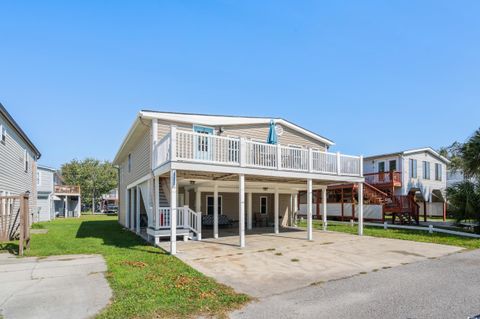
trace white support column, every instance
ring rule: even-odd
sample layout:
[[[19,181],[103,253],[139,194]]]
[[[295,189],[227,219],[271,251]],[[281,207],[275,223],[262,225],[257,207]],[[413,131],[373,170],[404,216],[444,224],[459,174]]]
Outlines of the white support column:
[[[126,189],[125,192],[125,227],[128,228],[130,227],[130,219],[129,215],[130,207],[130,194],[129,189]]]
[[[239,230],[240,244],[239,242],[240,248],[246,247],[245,246],[245,177],[242,173],[239,176]]]
[[[358,235],[362,236],[363,234],[363,183],[358,183]]]
[[[201,193],[197,188],[195,191],[195,211],[198,212],[196,213],[201,212]]]
[[[327,187],[326,187],[322,189],[322,211],[323,209],[322,215],[323,227],[323,231],[326,231],[327,229],[328,224],[327,219]]]
[[[289,218],[288,222],[290,227],[294,226],[293,225],[293,196],[295,195],[291,194],[290,193],[289,208]]]
[[[214,239],[218,239],[218,208],[219,210],[218,203],[218,186],[215,182],[214,187],[214,194],[213,198],[214,202],[214,208],[213,217],[214,215],[213,235]]]
[[[274,199],[274,230],[275,234],[279,234],[279,193],[278,188],[275,188]]]
[[[292,222],[294,226],[297,226],[296,221],[296,213],[298,210],[298,192],[297,194],[293,194],[293,207],[292,216],[293,222]]]
[[[140,195],[140,189],[137,185],[136,190],[136,224],[136,228],[135,230],[138,235],[140,232],[140,200],[141,202]]]
[[[160,227],[160,213],[159,198],[160,182],[160,178],[159,176],[155,176],[154,179],[154,207],[155,219],[154,217],[155,223],[155,230],[158,230]]]
[[[130,230],[134,231],[134,224],[135,218],[134,220],[135,212],[135,187],[131,187],[133,188],[130,188],[130,210],[129,214],[130,220]]]
[[[77,216],[78,218],[81,217],[81,196],[78,196],[77,209]]]
[[[171,214],[170,219],[171,224],[170,225],[170,253],[175,256],[176,252],[176,240],[177,234],[176,230],[177,220],[177,177],[176,170],[170,170],[170,209],[171,207],[170,214]]]
[[[184,206],[186,206],[190,208],[190,191],[189,189],[185,189],[184,202]]]
[[[253,193],[249,192],[247,197],[248,197],[247,215],[247,228],[248,230],[252,230],[252,220],[253,202],[252,194]]]
[[[64,201],[64,218],[68,218],[68,196],[65,196]],[[92,209],[93,213],[95,210],[94,206]]]
[[[308,179],[307,182],[307,238],[309,241],[313,240],[313,235],[312,226],[313,228],[312,221],[312,188],[313,186],[312,179]]]

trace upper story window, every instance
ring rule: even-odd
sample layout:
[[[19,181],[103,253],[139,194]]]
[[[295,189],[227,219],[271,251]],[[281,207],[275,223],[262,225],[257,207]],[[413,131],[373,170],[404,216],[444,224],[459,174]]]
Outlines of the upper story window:
[[[2,125],[0,125],[0,142],[4,144],[5,144],[6,140],[6,130],[4,126]]]
[[[379,162],[378,165],[378,172],[385,172],[385,162],[381,161],[383,162]]]
[[[423,178],[427,180],[431,179],[430,178],[430,162],[426,161],[423,161]]]
[[[438,163],[436,163],[435,166],[435,179],[438,181],[442,181],[442,165]]]
[[[128,171],[130,174],[131,170],[131,165],[132,163],[131,158],[131,154],[132,153],[128,154]]]
[[[28,153],[26,149],[24,149],[24,168],[25,172],[28,172],[29,168],[29,166]]]
[[[417,178],[417,160],[415,159],[411,159],[409,160],[410,172],[410,178]]]
[[[396,171],[397,169],[397,161],[395,160],[390,160],[389,163],[389,171]]]
[[[37,171],[37,178],[36,176],[37,180],[37,186],[41,186],[41,171]]]

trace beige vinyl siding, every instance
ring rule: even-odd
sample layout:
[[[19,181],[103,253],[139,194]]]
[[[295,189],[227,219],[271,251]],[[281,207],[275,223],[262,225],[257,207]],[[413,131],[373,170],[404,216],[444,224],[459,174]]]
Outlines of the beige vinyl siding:
[[[125,217],[126,202],[125,197],[127,186],[132,183],[151,173],[151,132],[149,128],[145,128],[143,134],[136,140],[129,141],[129,144],[134,145],[129,153],[131,154],[131,172],[128,171],[128,154],[123,158],[119,167],[120,180],[119,191],[119,219],[120,223],[124,224]]]
[[[269,130],[269,124],[253,124],[251,125],[221,126],[224,130],[221,136],[227,136],[244,137],[248,139],[253,139],[266,142]],[[282,126],[284,131],[282,135],[277,137],[280,144],[287,146],[290,145],[296,145],[304,147],[310,147],[322,150],[326,150],[326,145],[301,133],[289,128],[285,126]],[[163,121],[158,121],[158,137],[160,139],[170,132],[171,125],[176,125],[178,129],[193,131],[193,124],[178,123]],[[212,126],[215,130],[218,135],[220,127],[216,126]]]
[[[34,153],[25,142],[17,133],[12,126],[8,125],[4,117],[0,115],[0,123],[6,130],[6,138],[5,143],[0,142],[0,192],[8,192],[13,195],[17,195],[30,191],[30,199],[29,204],[31,212],[34,212],[36,207],[37,194],[36,189],[36,162]],[[29,164],[28,172],[25,171],[24,160],[25,149],[27,152],[27,156]]]

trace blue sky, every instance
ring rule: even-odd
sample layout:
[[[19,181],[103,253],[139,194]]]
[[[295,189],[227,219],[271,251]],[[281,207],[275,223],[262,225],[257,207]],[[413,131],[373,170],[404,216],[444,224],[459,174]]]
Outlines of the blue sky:
[[[368,155],[421,146],[437,147],[464,140],[480,126],[480,1],[226,1],[157,1],[104,1],[52,2],[4,1],[0,3],[0,101],[17,120],[43,153],[41,163],[55,167],[74,158],[94,157],[112,160],[137,111],[143,108],[169,111],[283,117],[335,141],[335,149],[346,153]]]

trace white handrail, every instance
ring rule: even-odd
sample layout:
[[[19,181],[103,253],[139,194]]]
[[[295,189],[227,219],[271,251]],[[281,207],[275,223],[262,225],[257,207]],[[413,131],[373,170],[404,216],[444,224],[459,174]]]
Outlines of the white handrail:
[[[220,136],[176,129],[172,131],[175,137],[176,150],[171,150],[172,139],[170,133],[154,144],[154,169],[171,160],[205,163],[212,164],[266,169],[304,172],[339,175],[362,176],[362,157],[320,151],[311,149],[286,146],[278,144],[271,144],[250,140]]]

